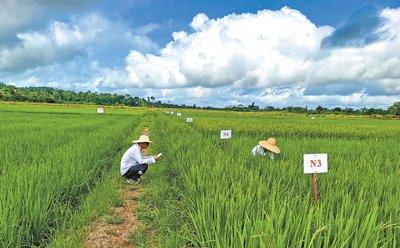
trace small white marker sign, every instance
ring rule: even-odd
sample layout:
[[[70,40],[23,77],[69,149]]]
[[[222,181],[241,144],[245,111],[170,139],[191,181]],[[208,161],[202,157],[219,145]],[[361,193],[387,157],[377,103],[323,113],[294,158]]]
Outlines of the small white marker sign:
[[[101,107],[97,108],[97,113],[99,114],[103,114],[104,112],[104,108],[99,108]]]
[[[186,118],[186,122],[188,123],[192,123],[193,121],[193,119],[191,118]]]
[[[181,113],[178,113],[175,115],[180,116],[181,116]]]
[[[328,173],[328,158],[327,154],[304,154],[303,158],[304,160],[304,174],[324,173]]]
[[[176,114],[174,112],[170,112],[171,116],[172,115]]]
[[[220,139],[231,139],[232,134],[231,130],[221,130],[220,133]]]

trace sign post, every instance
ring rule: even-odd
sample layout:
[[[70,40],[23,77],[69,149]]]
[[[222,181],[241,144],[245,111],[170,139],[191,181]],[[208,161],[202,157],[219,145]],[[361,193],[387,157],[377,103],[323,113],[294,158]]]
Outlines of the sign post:
[[[304,162],[304,174],[312,174],[311,181],[312,195],[312,199],[315,201],[319,200],[318,199],[318,179],[317,174],[320,173],[327,173],[328,171],[328,161],[327,154],[304,154],[303,158]]]
[[[181,113],[179,111],[176,115],[179,117],[181,116]]]
[[[192,123],[193,121],[193,119],[191,118],[186,118],[186,122],[188,123]]]
[[[224,141],[223,143],[225,148],[226,148],[228,144],[228,140],[231,139],[232,135],[232,131],[230,130],[221,130],[220,133],[220,139]]]
[[[220,133],[220,139],[226,139],[224,140],[228,139],[231,139],[232,134],[231,130],[221,130]]]
[[[97,113],[100,114],[104,114],[104,107],[98,107],[97,109]]]

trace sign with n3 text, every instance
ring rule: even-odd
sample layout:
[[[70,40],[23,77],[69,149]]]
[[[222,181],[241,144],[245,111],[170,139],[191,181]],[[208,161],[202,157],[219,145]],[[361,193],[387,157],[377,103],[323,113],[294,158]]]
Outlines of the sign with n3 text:
[[[232,134],[231,130],[221,130],[220,133],[220,139],[231,139]]]
[[[175,115],[180,116],[181,116],[181,113],[178,113]]]
[[[191,118],[186,118],[186,122],[188,123],[192,123],[193,121],[193,119]]]
[[[321,173],[327,173],[328,171],[328,158],[327,154],[304,154],[303,158],[304,160],[304,174]]]

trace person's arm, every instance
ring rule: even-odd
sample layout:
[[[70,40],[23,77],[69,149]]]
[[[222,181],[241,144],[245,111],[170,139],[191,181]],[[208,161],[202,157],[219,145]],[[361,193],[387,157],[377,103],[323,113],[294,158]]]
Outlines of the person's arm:
[[[140,164],[151,164],[156,163],[156,159],[152,156],[145,156],[147,157],[142,156],[141,152],[139,147],[134,147],[132,155],[134,160],[135,160]]]

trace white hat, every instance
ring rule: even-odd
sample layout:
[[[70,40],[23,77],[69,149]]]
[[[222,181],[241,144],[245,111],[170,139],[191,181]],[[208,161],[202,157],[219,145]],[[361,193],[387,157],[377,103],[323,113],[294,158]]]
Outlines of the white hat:
[[[140,135],[139,139],[137,140],[132,141],[132,143],[153,143],[152,140],[151,142],[148,135]]]

